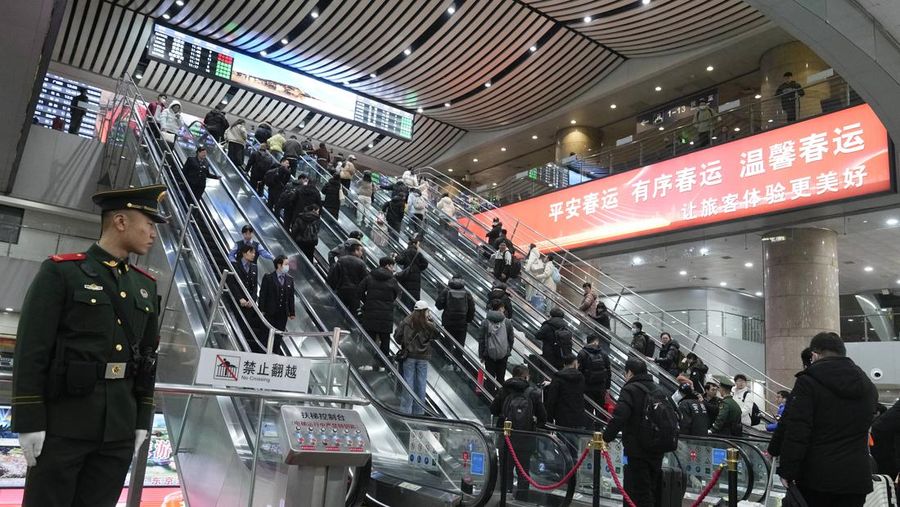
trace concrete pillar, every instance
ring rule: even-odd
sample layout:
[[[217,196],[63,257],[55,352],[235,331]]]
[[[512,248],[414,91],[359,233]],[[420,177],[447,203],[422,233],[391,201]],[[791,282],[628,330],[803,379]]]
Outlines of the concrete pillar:
[[[602,139],[602,134],[601,130],[595,127],[583,126],[574,126],[561,129],[556,134],[556,142],[555,159],[557,163],[574,153],[577,155],[586,157],[599,150]]]
[[[824,331],[839,332],[839,300],[837,242],[837,235],[833,230],[818,228],[788,228],[767,233],[763,238],[764,279],[765,287],[765,344],[767,376],[790,388],[793,384],[794,374],[801,369],[800,354],[815,334]],[[778,390],[776,386],[769,385],[770,390]]]
[[[832,67],[801,42],[793,41],[773,48],[764,53],[760,60],[760,72],[762,80],[760,87],[762,102],[761,124],[766,128],[783,125],[787,119],[781,109],[780,100],[773,98],[778,87],[784,80],[783,76],[785,72],[791,72],[795,81],[805,88],[808,84],[808,77]],[[798,119],[822,113],[821,100],[831,97],[832,91],[829,83],[822,83],[805,90],[805,95],[799,99]],[[773,123],[768,123],[768,119],[774,119]]]

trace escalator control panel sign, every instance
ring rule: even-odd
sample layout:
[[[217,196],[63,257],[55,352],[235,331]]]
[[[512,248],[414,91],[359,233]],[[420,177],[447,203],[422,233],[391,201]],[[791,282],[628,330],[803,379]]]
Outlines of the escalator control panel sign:
[[[215,386],[260,389],[306,393],[308,389],[311,366],[311,361],[308,359],[207,348],[202,348],[196,383]]]
[[[371,450],[369,437],[359,414],[355,410],[312,406],[285,405],[280,408],[280,416],[277,422],[282,456],[285,463],[289,465],[318,466],[362,466],[369,460]]]
[[[889,192],[893,189],[888,135],[884,126],[869,106],[863,104],[639,168],[522,201],[477,215],[481,223],[489,224],[497,216],[508,228],[519,221],[538,233],[531,235],[520,226],[512,239],[519,247],[534,243],[545,252],[560,247],[572,249],[756,216],[775,213]],[[479,227],[471,226],[476,234],[483,234]]]

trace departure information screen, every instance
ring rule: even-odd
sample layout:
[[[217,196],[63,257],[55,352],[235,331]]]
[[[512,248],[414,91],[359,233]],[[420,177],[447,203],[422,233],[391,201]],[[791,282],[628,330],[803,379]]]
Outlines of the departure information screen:
[[[186,70],[295,103],[305,108],[407,141],[412,140],[414,114],[305,75],[223,47],[164,26],[156,25],[148,50],[149,58]]]

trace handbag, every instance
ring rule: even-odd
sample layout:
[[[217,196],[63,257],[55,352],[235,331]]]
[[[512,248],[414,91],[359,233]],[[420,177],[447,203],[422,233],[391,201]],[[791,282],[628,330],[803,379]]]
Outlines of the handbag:
[[[787,489],[787,493],[782,502],[782,507],[809,507],[798,487],[795,483],[791,483]]]

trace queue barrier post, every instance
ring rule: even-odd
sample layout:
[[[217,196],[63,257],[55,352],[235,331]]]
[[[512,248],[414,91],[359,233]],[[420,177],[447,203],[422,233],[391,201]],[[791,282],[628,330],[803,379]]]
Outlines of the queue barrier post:
[[[739,450],[736,448],[729,448],[727,451],[726,459],[728,478],[728,507],[737,507],[738,503],[738,464]]]
[[[507,471],[508,465],[508,456],[509,452],[508,447],[505,443],[506,439],[511,435],[512,427],[512,421],[505,421],[503,429],[504,441],[500,450],[500,468],[501,472],[500,485],[501,489],[499,506],[504,507],[506,506],[506,501],[509,475]]]
[[[592,507],[599,507],[600,503],[602,454],[606,448],[606,444],[602,438],[602,433],[598,432],[594,432],[590,446],[593,450],[593,457],[592,461],[593,471],[593,484]]]

